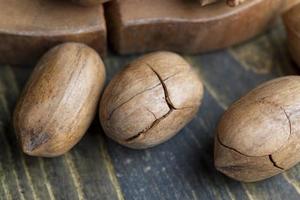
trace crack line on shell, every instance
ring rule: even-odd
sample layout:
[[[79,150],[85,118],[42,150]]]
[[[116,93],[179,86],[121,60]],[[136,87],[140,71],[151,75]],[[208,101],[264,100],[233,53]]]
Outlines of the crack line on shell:
[[[273,160],[272,154],[259,156],[252,156],[244,154],[236,149],[231,147],[224,144],[219,137],[219,135],[217,132],[217,139],[220,144],[224,147],[234,151],[237,153],[238,153],[247,157],[259,157],[268,156],[270,161],[272,162],[273,166],[279,169],[284,170],[284,168],[277,165],[277,164],[274,159]],[[284,107],[280,106],[277,104],[273,102],[269,101],[266,100],[266,98],[262,98],[262,99],[256,101],[256,102],[264,104],[265,103],[269,103],[269,104],[279,108],[283,111],[289,124],[289,136],[287,140],[287,141],[289,140],[292,133],[292,126],[290,118],[286,111]],[[282,145],[277,151],[273,152],[273,154],[280,150],[281,148],[285,146],[286,143]]]
[[[170,109],[176,109],[174,105],[172,103],[169,97],[168,91],[166,86],[164,82],[166,80],[163,80],[161,76],[148,64],[147,64],[149,68],[153,71],[159,80],[161,84],[163,87],[164,92],[165,100],[167,104]]]
[[[270,160],[273,164],[273,166],[282,170],[284,170],[284,168],[283,168],[279,166],[278,166],[276,162],[272,156],[273,155],[269,155],[269,158]]]
[[[108,120],[110,120],[114,112],[127,103],[136,97],[142,94],[155,88],[161,85],[161,82],[160,82],[152,87],[146,89],[140,92],[129,98],[129,99],[122,103],[112,110],[108,118]],[[171,75],[163,80],[164,81],[165,81],[177,75],[178,73],[178,72],[176,73]]]
[[[292,136],[292,126],[291,122],[290,117],[287,113],[285,109],[282,107],[280,108],[284,111],[284,115],[285,114],[289,124],[289,135],[288,139],[289,141],[291,134]]]
[[[160,118],[156,119],[150,126],[146,128],[142,131],[135,135],[125,140],[125,142],[130,142],[141,136],[143,134],[144,134],[151,129],[156,125],[162,120],[164,119],[174,111],[174,109],[170,109],[167,113]]]
[[[171,109],[167,112],[169,113],[167,113],[160,118],[156,118],[156,119],[149,127],[144,129],[144,130],[133,136],[127,139],[125,139],[125,142],[130,142],[135,139],[139,137],[141,135],[145,133],[156,125],[162,120],[166,118],[167,116],[171,114],[172,111],[177,110],[191,109],[195,107],[183,107],[185,108],[175,109]],[[154,113],[149,110],[148,108],[147,111],[148,111],[152,113]]]
[[[166,114],[159,118],[153,121],[151,125],[147,128],[144,129],[144,130],[137,134],[125,140],[126,142],[130,142],[134,140],[152,128],[157,124],[163,119],[165,118],[172,113],[176,109],[171,102],[169,98],[167,88],[164,82],[166,80],[163,80],[157,72],[148,64],[147,64],[148,66],[153,72],[157,77],[159,80],[161,85],[162,85],[164,92],[165,99],[167,106],[168,104],[169,110]],[[148,111],[151,112],[153,115],[153,112],[152,111]]]
[[[157,119],[157,118],[155,114],[149,109],[146,107],[145,107],[148,112],[150,112],[155,119],[156,121]]]
[[[162,79],[158,73],[150,66],[152,65],[147,64],[148,66],[153,72],[157,77],[159,80],[161,85],[162,85],[164,92],[165,100],[169,108],[169,110],[166,114],[159,118],[156,118],[156,119],[150,126],[146,128],[142,131],[135,135],[125,140],[127,143],[134,141],[137,138],[144,134],[151,129],[156,125],[162,120],[166,118],[169,115],[175,110],[191,109],[194,106],[190,106],[179,108],[175,108],[171,101],[170,101],[167,88],[164,82],[165,81],[172,77],[180,73],[176,73],[170,76],[165,79]],[[153,112],[147,109],[149,112],[153,114]]]
[[[284,107],[281,106],[276,103],[275,103],[271,101],[267,101],[266,98],[268,97],[264,97],[264,98],[257,100],[256,102],[264,104],[265,103],[267,103],[276,107],[280,108],[284,113],[288,121],[289,125],[289,135],[287,141],[290,139],[292,132],[292,126],[289,115],[287,113]],[[276,151],[272,153],[276,153],[279,150],[284,146],[285,146],[286,143],[282,145],[277,151]]]
[[[241,155],[248,157],[264,157],[268,156],[268,157],[270,161],[273,165],[275,167],[281,170],[283,170],[285,169],[277,165],[275,161],[273,160],[272,155],[273,154],[261,156],[253,156],[247,155],[241,152],[236,149],[226,145],[222,143],[217,133],[217,140],[222,147],[223,145],[223,147],[233,151]]]

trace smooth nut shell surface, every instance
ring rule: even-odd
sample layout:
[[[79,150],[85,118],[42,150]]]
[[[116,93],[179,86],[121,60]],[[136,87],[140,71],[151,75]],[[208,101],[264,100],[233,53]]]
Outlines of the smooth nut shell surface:
[[[293,7],[283,14],[283,18],[287,33],[288,42],[289,50],[290,53],[295,62],[300,66],[300,4],[297,4],[297,5]]]
[[[100,105],[100,120],[105,133],[111,138],[119,143],[129,147],[138,149],[151,147],[161,143],[172,137],[192,119],[196,113],[201,102],[203,94],[203,87],[199,78],[188,63],[181,57],[175,53],[167,52],[157,52],[142,57],[129,64],[127,67],[114,77],[105,90]]]
[[[105,69],[102,60],[94,50],[85,45],[77,43],[67,43],[55,47],[45,54],[39,62],[33,72],[19,100],[14,113],[14,127],[24,152],[29,155],[50,157],[60,155],[66,152],[76,144],[84,134],[88,128],[94,116],[105,78]]]
[[[257,181],[265,179],[282,172],[296,164],[300,161],[300,125],[300,76],[288,76],[286,77],[278,78],[263,84],[253,90],[229,107],[222,117],[217,128],[215,140],[215,165],[218,170],[227,175],[237,180],[249,182]]]

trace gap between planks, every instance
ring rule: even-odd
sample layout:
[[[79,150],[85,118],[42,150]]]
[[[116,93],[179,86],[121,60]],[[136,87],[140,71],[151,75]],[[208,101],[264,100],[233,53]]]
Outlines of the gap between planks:
[[[4,143],[7,150],[7,154],[9,161],[9,162],[13,164],[12,171],[13,175],[15,178],[16,183],[20,198],[23,200],[25,200],[24,194],[23,194],[21,189],[20,184],[19,178],[16,172],[15,163],[13,161],[11,152],[11,148],[5,136],[4,137]],[[8,109],[7,103],[3,95],[0,95],[0,102],[5,110],[7,116],[10,116],[10,113]],[[4,132],[4,130],[0,130],[3,132]],[[10,120],[9,118],[8,120]]]
[[[198,73],[208,93],[215,99],[218,104],[223,110],[227,110],[227,109],[229,105],[224,102],[220,96],[221,95],[218,95],[217,91],[214,90],[211,84],[209,84],[209,83],[204,76],[201,75],[201,71],[202,70],[199,70],[200,73]],[[249,200],[253,200],[255,199],[248,188],[247,189],[247,185],[241,182],[240,183],[245,191],[245,193],[247,196]],[[194,61],[190,58],[185,58],[194,66],[198,66],[198,68],[196,69],[201,69],[201,65],[198,63],[192,62]],[[229,196],[233,196],[232,195],[231,189],[226,186],[228,188],[227,192]]]
[[[117,196],[119,200],[124,200],[124,198],[119,184],[114,172],[114,168],[113,166],[109,155],[103,144],[102,139],[98,139],[100,140],[100,146],[102,155],[105,160],[105,166],[108,172],[109,178],[116,192]],[[77,171],[74,163],[72,160],[71,156],[68,152],[64,157],[68,169],[69,169],[73,182],[78,194],[78,198],[81,200],[84,200],[84,194],[82,190],[82,187],[80,183],[80,176]],[[44,180],[45,180],[45,185],[49,194],[51,200],[54,200],[55,198],[52,188],[52,187],[48,179],[48,177],[44,167],[44,163],[43,159],[39,158],[40,168],[42,172]],[[18,88],[16,79],[13,73],[11,68],[9,66],[5,66],[5,69],[8,75],[9,79],[10,80],[11,80],[14,93],[17,96],[20,92],[19,88]],[[33,183],[29,172],[25,162],[24,161],[24,157],[25,156],[21,155],[22,160],[22,164],[24,168],[29,183]],[[31,189],[32,189],[32,195],[34,199],[38,199],[33,187],[32,184],[29,184]],[[3,102],[5,102],[6,109],[9,113],[9,110],[6,101]],[[3,98],[2,94],[0,94],[0,98],[2,95],[2,99]],[[23,199],[21,200],[25,200],[25,199],[21,197]]]
[[[105,165],[108,172],[109,178],[110,179],[112,184],[116,191],[118,200],[124,200],[124,198],[120,185],[116,176],[115,170],[111,159],[109,153],[108,155],[107,149],[103,141],[103,138],[100,138],[100,136],[98,133],[97,137],[100,144],[100,150],[101,156],[104,160]]]
[[[85,198],[83,197],[85,197],[84,193],[82,189],[81,181],[80,180],[80,176],[72,159],[72,155],[69,152],[64,155],[64,159],[66,162],[67,168],[68,168],[72,178],[78,195],[79,200],[84,200]]]
[[[4,182],[7,177],[6,176],[4,172],[3,175],[1,177],[1,185],[5,194],[6,199],[8,200],[12,200],[12,196],[5,182]],[[1,162],[0,163],[0,168],[1,172],[3,172],[3,168]]]
[[[28,179],[28,184],[31,190],[31,193],[34,200],[38,199],[37,196],[36,191],[35,191],[33,186],[31,177],[27,166],[22,152],[19,153],[21,153],[20,158],[21,156],[21,165],[23,166],[25,173],[26,178]],[[16,83],[16,80],[14,75],[10,67],[8,66],[4,66],[4,68],[6,72],[6,74],[9,80],[11,80],[12,86],[13,91],[14,89],[15,98],[17,97],[19,93],[19,89]],[[4,94],[1,93],[0,95],[1,101],[6,113],[8,120],[11,120],[11,111],[10,111],[6,100]],[[19,178],[16,172],[15,168],[15,164],[13,164],[13,173],[16,178],[17,185],[19,190],[19,194],[20,194],[22,200],[24,199],[25,200],[25,198],[22,192],[21,191],[19,183]],[[11,148],[8,143],[7,139],[5,138],[4,144],[5,143],[8,150],[8,154],[9,158],[12,158],[11,152]],[[7,190],[9,189],[7,188],[6,188]]]
[[[49,182],[48,176],[45,170],[44,161],[43,162],[42,158],[39,157],[38,159],[40,167],[43,177],[43,178],[45,181],[45,185],[47,189],[49,196],[51,200],[55,200],[55,197],[50,183]]]
[[[300,195],[300,186],[299,182],[295,181],[289,177],[287,173],[285,172],[283,173],[282,174],[283,178],[291,185],[295,188],[295,189]]]
[[[28,179],[28,184],[31,190],[33,199],[35,200],[39,199],[33,185],[32,179],[29,172],[27,165],[26,165],[24,157],[22,152],[20,150],[21,156],[21,163],[24,168],[26,178]],[[18,88],[16,80],[14,74],[9,66],[5,66],[6,72],[7,72],[6,74],[9,80],[11,80],[12,85],[12,89],[14,90],[15,97],[17,97],[20,92],[19,88]],[[4,94],[0,94],[3,99],[3,100],[5,104],[5,108],[8,116],[10,117],[12,113],[10,111],[7,104],[6,100],[3,95]]]
[[[222,96],[218,95],[218,92],[214,90],[212,85],[206,80],[206,77],[202,76],[201,73],[201,65],[197,63],[193,62],[193,60],[189,58],[186,59],[190,61],[190,63],[191,63],[196,66],[200,66],[200,71],[199,75],[201,78],[205,87],[209,93],[224,110],[228,110],[227,109],[229,106],[226,102],[221,99],[223,99]],[[296,190],[296,192],[300,194],[300,184],[298,184],[293,181],[287,176],[286,172],[282,173],[284,174],[280,174],[277,176],[283,176],[283,177],[286,181],[288,183]],[[242,186],[244,189],[248,198],[251,200],[257,199],[258,198],[254,198],[253,194],[251,194],[251,193],[247,185],[247,184],[241,182]],[[244,61],[235,57],[233,54],[235,54],[233,49],[228,49],[230,50],[226,50],[243,68],[246,66],[243,66]]]

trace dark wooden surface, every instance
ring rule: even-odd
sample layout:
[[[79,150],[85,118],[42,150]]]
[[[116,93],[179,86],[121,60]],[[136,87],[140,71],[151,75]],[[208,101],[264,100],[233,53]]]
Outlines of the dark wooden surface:
[[[209,54],[185,57],[199,72],[205,86],[205,94],[203,104],[196,118],[175,137],[166,143],[151,149],[139,151],[126,148],[119,145],[104,136],[97,119],[79,144],[68,153],[58,158],[49,159],[30,157],[23,154],[20,150],[10,123],[12,111],[17,98],[33,67],[18,67],[0,66],[0,199],[42,199],[106,199],[110,200],[119,199],[146,199],[153,200],[168,199],[172,200],[207,199],[247,199],[251,200],[262,199],[287,199],[291,200],[300,199],[300,165],[293,168],[282,174],[258,183],[242,183],[234,181],[217,172],[213,165],[213,140],[214,130],[219,118],[227,107],[235,100],[260,83],[279,76],[298,73],[289,58],[285,42],[285,36],[282,26],[279,24],[266,33],[242,45]],[[105,59],[109,79],[127,63],[137,56],[130,56],[122,57],[111,54]]]

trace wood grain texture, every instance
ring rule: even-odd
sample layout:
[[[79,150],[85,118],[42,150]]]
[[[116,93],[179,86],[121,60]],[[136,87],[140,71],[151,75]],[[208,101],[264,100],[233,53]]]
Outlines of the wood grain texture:
[[[94,48],[103,55],[106,51],[106,30],[103,7],[102,5],[90,7],[82,7],[66,1],[50,0],[0,0],[0,5],[1,9],[0,16],[0,40],[1,44],[0,49],[0,63],[4,64],[21,65],[22,66],[35,63],[40,56],[50,48],[60,43],[69,41],[86,43]]]
[[[125,196],[134,199],[249,199],[285,199],[288,195],[288,199],[299,199],[297,185],[298,181],[295,177],[295,172],[291,173],[291,169],[286,173],[258,183],[250,184],[243,184],[231,180],[217,173],[212,166],[212,143],[211,138],[214,134],[215,126],[224,110],[235,100],[260,83],[284,74],[294,73],[293,66],[288,57],[285,45],[285,38],[280,25],[266,34],[250,42],[226,51],[221,51],[201,56],[185,56],[197,69],[205,84],[206,89],[203,104],[196,118],[182,131],[173,139],[166,143],[155,148],[144,151],[132,151],[122,147],[110,141],[109,150],[112,156]],[[112,66],[112,71],[116,71],[119,64],[111,58],[108,65]],[[121,63],[128,63],[133,57],[118,57]],[[261,69],[268,73],[256,73],[256,69]],[[261,52],[265,51],[269,53],[256,55],[256,51]],[[268,66],[264,63],[272,63],[272,67]],[[107,74],[114,74],[109,70]],[[248,51],[247,56],[243,56]]]
[[[84,137],[76,149],[73,150],[64,156],[52,159],[35,158],[24,155],[18,146],[15,134],[13,132],[11,121],[12,111],[21,87],[22,87],[29,76],[32,68],[13,68],[5,66],[0,66],[0,97],[1,95],[0,108],[1,117],[0,124],[1,148],[0,164],[1,178],[0,191],[4,191],[0,195],[1,198],[8,199],[102,199],[123,199],[122,193],[115,176],[114,168],[107,153],[103,137],[98,134],[99,129],[92,129],[88,131],[88,136]],[[100,127],[96,123],[94,127]]]
[[[9,127],[9,113],[13,109],[20,85],[23,86],[32,68],[13,68],[0,66],[0,93],[2,97],[0,104],[0,137],[0,196],[4,199],[34,199],[34,195],[39,199],[63,199],[72,198],[76,199],[83,194],[83,199],[135,199],[139,200],[160,199],[174,200],[207,199],[228,199],[255,200],[270,199],[279,200],[283,199],[296,200],[300,198],[300,165],[296,166],[282,174],[261,182],[244,184],[232,180],[217,172],[213,166],[213,138],[216,125],[220,117],[229,104],[239,98],[257,85],[269,79],[288,74],[296,74],[295,66],[290,60],[285,42],[286,38],[281,25],[280,25],[254,40],[227,50],[215,52],[210,54],[184,57],[199,71],[205,86],[205,93],[202,107],[197,114],[197,117],[174,138],[166,143],[151,149],[141,151],[131,150],[121,146],[109,139],[103,138],[103,133],[96,122],[83,139],[68,155],[53,159],[38,159],[25,156],[19,151],[13,132]],[[139,56],[118,56],[111,54],[105,60],[108,80],[126,64]]]

